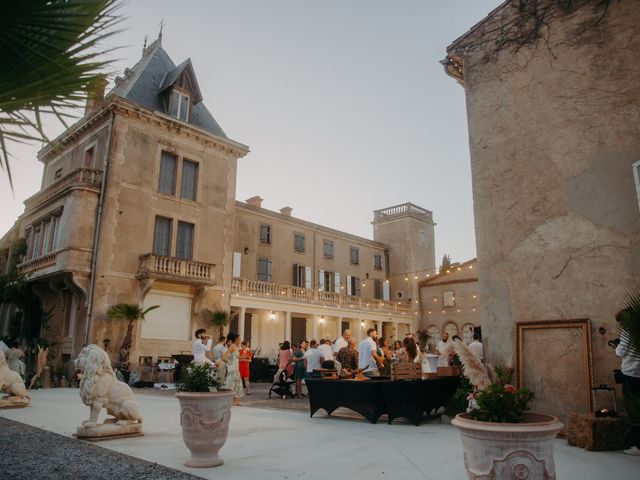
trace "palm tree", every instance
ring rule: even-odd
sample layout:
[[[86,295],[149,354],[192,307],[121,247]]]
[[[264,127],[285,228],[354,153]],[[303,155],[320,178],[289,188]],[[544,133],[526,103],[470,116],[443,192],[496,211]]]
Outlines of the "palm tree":
[[[640,291],[635,291],[630,293],[626,297],[625,302],[622,310],[617,314],[616,318],[620,332],[620,338],[628,342],[630,352],[634,355],[640,357]]]
[[[219,327],[220,336],[224,336],[224,326],[228,325],[229,319],[229,313],[225,311],[220,310],[216,311],[213,311],[209,309],[205,309],[204,312],[208,316],[211,323]]]
[[[69,111],[78,107],[85,98],[92,86],[105,79],[104,69],[109,62],[97,59],[109,51],[102,46],[103,40],[115,33],[113,27],[122,19],[116,13],[120,5],[120,0],[5,0],[0,3],[0,57],[3,61],[3,66],[0,70],[0,168],[5,171],[12,187],[9,160],[11,156],[6,142],[47,141],[42,122],[42,115],[54,115],[66,126],[65,119],[71,116]]]
[[[451,259],[449,255],[444,253],[439,271],[441,273],[447,272],[446,271],[450,268],[451,264]]]
[[[145,319],[146,314],[155,309],[159,308],[159,305],[151,306],[143,310],[138,304],[130,304],[122,303],[111,306],[107,312],[107,316],[111,319],[127,320],[128,322],[126,335],[123,339],[119,354],[118,360],[120,365],[120,369],[129,372],[130,368],[129,356],[132,345],[132,334],[135,321]]]

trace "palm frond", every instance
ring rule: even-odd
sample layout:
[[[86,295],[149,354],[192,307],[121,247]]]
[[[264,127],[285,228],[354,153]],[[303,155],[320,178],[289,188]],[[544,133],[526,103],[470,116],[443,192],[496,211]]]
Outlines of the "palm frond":
[[[629,347],[630,352],[640,358],[640,291],[634,291],[627,294],[624,301],[623,308],[616,316],[621,340],[626,340]]]
[[[107,316],[112,319],[127,320],[136,320],[140,318],[142,311],[139,305],[135,304],[130,304],[122,303],[111,306],[107,311]]]
[[[102,57],[113,49],[103,47],[104,40],[117,32],[113,28],[122,18],[116,13],[120,6],[120,0],[23,0],[0,2],[0,56],[3,60],[3,67],[0,71],[0,168],[5,171],[11,183],[9,141],[35,139],[43,142],[47,141],[42,124],[41,113],[51,113],[62,119],[60,109],[76,109],[85,98],[92,85],[105,78],[104,69],[110,64]]]

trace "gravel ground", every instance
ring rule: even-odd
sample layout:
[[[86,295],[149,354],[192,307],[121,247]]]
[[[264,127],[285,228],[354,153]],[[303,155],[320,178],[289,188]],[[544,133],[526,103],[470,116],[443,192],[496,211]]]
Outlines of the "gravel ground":
[[[184,480],[202,478],[108,450],[91,444],[52,433],[0,417],[0,477],[15,480],[56,479],[75,479],[106,480],[147,479],[160,480],[167,479]]]

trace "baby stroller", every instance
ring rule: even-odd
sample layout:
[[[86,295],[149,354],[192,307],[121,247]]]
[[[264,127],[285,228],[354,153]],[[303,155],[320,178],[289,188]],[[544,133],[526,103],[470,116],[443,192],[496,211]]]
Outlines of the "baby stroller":
[[[272,392],[282,397],[283,400],[294,397],[294,395],[291,387],[295,382],[294,371],[295,373],[295,362],[290,362],[285,369],[281,371],[276,380],[272,385],[268,393],[269,398],[271,398]]]

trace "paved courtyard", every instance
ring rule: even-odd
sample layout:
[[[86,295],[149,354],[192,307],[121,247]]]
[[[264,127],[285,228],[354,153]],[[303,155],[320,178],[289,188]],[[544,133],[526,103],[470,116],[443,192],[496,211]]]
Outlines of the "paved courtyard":
[[[220,452],[226,464],[214,469],[193,469],[182,466],[189,453],[181,439],[178,402],[169,392],[157,393],[138,391],[137,396],[144,419],[145,437],[105,441],[95,444],[100,447],[205,478],[222,478],[226,480],[267,479],[325,479],[329,476],[338,479],[395,479],[466,480],[458,435],[453,427],[434,421],[417,427],[403,423],[373,425],[352,415],[328,417],[319,413],[315,418],[309,418],[308,412],[239,406],[233,408],[228,441]],[[69,437],[88,414],[88,408],[81,404],[77,389],[52,389],[33,391],[33,404],[30,408],[0,411],[0,416]],[[557,439],[555,452],[558,479],[600,480],[612,476],[619,480],[640,478],[640,458],[627,456],[621,452],[589,452],[567,445],[565,440]],[[48,478],[66,478],[52,473]],[[74,440],[73,448],[84,443]]]

